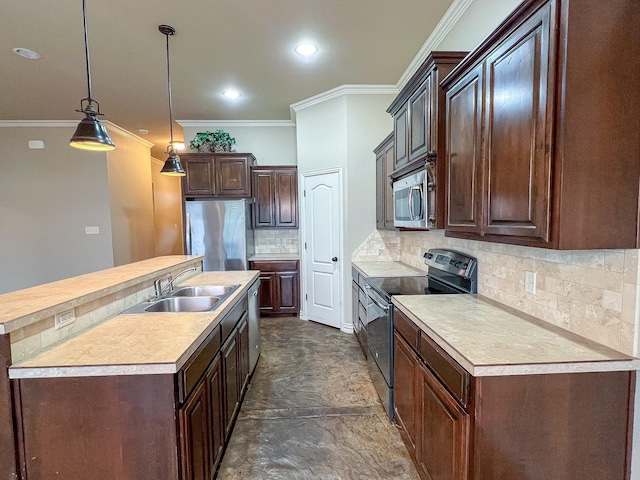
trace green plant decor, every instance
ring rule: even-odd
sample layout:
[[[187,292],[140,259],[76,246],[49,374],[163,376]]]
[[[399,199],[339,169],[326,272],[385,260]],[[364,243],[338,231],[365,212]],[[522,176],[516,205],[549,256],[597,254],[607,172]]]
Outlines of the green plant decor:
[[[231,151],[231,147],[236,144],[235,138],[231,137],[228,132],[221,129],[219,129],[213,132],[207,131],[197,133],[193,140],[191,140],[189,144],[191,149],[196,149],[200,152],[223,151]]]

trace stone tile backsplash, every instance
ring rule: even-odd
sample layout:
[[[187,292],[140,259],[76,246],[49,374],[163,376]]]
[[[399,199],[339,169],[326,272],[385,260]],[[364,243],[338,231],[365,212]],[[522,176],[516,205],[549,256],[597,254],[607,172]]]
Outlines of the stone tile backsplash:
[[[640,293],[640,250],[560,251],[444,237],[444,231],[423,232],[374,231],[351,256],[353,261],[399,261],[425,270],[422,254],[430,248],[447,248],[459,250],[477,257],[479,264],[478,293],[494,300],[630,355],[638,355],[638,338],[640,334]],[[524,289],[525,271],[537,272],[536,294],[526,293]]]
[[[298,229],[254,229],[254,245],[256,254],[282,253],[293,254],[299,253],[299,238]]]

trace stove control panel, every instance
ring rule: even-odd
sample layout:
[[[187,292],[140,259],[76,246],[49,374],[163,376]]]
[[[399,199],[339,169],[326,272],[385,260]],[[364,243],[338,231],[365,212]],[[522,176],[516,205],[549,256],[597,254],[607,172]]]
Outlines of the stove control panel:
[[[431,249],[424,254],[425,265],[447,272],[468,278],[474,274],[477,262],[475,258],[460,252],[444,249]]]

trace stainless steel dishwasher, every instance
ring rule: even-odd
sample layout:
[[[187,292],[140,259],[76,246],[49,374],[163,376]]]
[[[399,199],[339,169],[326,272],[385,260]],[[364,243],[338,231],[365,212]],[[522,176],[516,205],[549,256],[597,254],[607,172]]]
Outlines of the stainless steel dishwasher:
[[[248,318],[249,340],[249,353],[250,375],[254,370],[260,354],[260,330],[259,321],[260,311],[258,290],[260,282],[259,279],[248,289]]]

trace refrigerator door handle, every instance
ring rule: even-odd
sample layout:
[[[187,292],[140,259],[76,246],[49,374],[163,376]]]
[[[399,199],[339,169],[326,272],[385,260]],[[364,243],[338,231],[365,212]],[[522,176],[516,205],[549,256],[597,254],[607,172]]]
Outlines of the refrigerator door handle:
[[[192,254],[191,235],[190,214],[190,213],[186,211],[185,218],[185,228],[186,252],[187,256]]]

